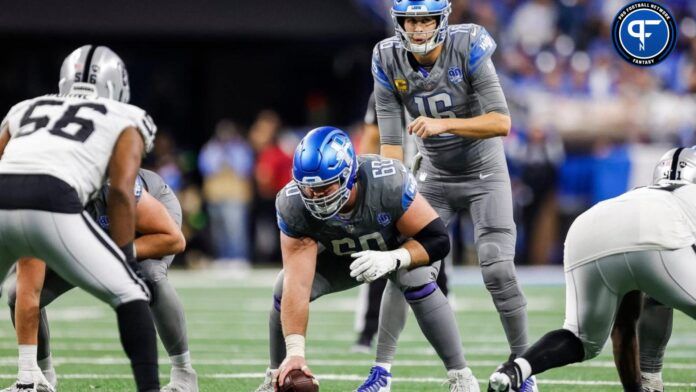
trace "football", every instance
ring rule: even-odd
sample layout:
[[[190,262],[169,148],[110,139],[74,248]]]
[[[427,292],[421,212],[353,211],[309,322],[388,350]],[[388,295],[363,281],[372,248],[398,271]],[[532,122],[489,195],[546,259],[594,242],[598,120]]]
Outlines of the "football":
[[[294,369],[289,372],[285,378],[283,385],[278,388],[278,392],[319,392],[319,382],[313,377],[308,376],[302,371],[298,369]]]

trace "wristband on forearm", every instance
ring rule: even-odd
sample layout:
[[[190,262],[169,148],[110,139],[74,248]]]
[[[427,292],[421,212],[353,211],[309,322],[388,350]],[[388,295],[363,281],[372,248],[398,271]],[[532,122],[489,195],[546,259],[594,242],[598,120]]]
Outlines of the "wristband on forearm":
[[[133,241],[132,241],[120,247],[119,247],[124,254],[127,262],[134,262],[137,260],[136,256],[136,249]]]
[[[411,257],[410,253],[407,249],[403,248],[399,248],[392,251],[391,252],[394,257],[395,257],[396,261],[396,265],[395,269],[406,268],[410,267],[411,261]]]
[[[305,357],[305,337],[301,335],[297,334],[293,334],[285,336],[286,350],[286,357],[294,356]]]

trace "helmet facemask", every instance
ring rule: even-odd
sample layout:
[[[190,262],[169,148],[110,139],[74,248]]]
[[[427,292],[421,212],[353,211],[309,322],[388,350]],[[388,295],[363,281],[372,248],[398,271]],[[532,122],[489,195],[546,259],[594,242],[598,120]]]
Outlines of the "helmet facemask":
[[[349,165],[336,177],[322,181],[316,178],[294,179],[300,191],[300,194],[306,207],[315,218],[323,220],[329,219],[338,213],[348,200],[355,181],[351,178],[355,175],[353,165]],[[338,184],[337,189],[329,194],[314,198],[312,189],[319,189],[315,192],[319,193],[334,184]]]
[[[391,10],[392,19],[395,27],[396,34],[405,50],[420,55],[425,55],[430,52],[445,41],[447,33],[448,21],[448,17],[451,11],[449,4],[446,8],[434,12],[430,12],[425,9],[410,9],[404,12],[402,11]],[[405,20],[409,17],[433,17],[436,21],[436,26],[434,30],[419,32],[407,32],[404,27]],[[432,35],[427,41],[421,44],[414,44],[411,39],[414,34]]]

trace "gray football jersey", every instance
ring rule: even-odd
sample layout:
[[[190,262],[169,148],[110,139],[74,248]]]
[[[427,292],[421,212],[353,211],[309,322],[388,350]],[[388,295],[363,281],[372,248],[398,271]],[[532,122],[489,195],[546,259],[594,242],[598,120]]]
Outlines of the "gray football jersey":
[[[415,63],[409,61],[408,53],[402,46],[398,38],[392,37],[379,42],[374,48],[372,64],[377,114],[382,144],[402,145],[405,131],[401,123],[402,115],[406,115],[407,123],[420,116],[435,118],[468,118],[491,112],[509,114],[506,101],[494,66],[490,58],[496,47],[496,43],[483,27],[473,24],[450,25],[443,50],[433,67],[429,71]],[[446,173],[463,174],[498,168],[505,163],[502,141],[499,137],[484,139],[467,138],[445,133],[425,140],[415,136],[419,152],[424,156],[424,168],[431,166]]]
[[[357,186],[358,195],[355,207],[347,216],[337,215],[327,220],[321,220],[313,217],[305,207],[297,186],[292,182],[279,192],[276,199],[276,206],[278,225],[281,231],[292,237],[310,237],[317,241],[328,251],[338,256],[345,256],[364,250],[394,250],[405,240],[396,229],[396,223],[411,204],[416,194],[416,183],[413,177],[400,162],[371,155],[358,155]]]
[[[182,223],[182,215],[181,206],[175,194],[171,189],[158,174],[152,171],[140,168],[138,174],[134,188],[134,195],[138,201],[144,189],[165,206],[169,214],[180,228]],[[107,232],[109,228],[109,219],[107,213],[106,199],[108,191],[108,185],[104,185],[95,198],[87,205],[86,210],[99,225]]]

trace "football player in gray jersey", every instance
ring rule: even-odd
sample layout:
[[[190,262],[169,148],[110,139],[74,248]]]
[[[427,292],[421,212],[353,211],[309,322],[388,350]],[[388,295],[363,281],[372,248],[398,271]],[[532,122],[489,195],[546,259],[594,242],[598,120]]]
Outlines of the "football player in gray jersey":
[[[465,362],[460,337],[452,309],[435,282],[440,261],[449,251],[449,239],[443,222],[416,189],[415,181],[400,162],[375,155],[356,156],[347,133],[332,127],[321,127],[309,132],[297,147],[293,161],[293,180],[277,196],[276,205],[283,258],[283,269],[278,276],[274,290],[274,302],[270,315],[270,365],[266,373],[266,378],[256,391],[274,391],[274,380],[283,381],[290,370],[299,368],[311,376],[305,357],[305,339],[310,301],[327,294],[344,290],[386,276],[403,293],[417,318],[422,331],[442,360],[447,370],[451,391],[479,391],[478,383]],[[375,378],[385,379],[385,386],[389,388],[391,375],[384,368],[375,367],[372,372]]]
[[[366,353],[370,353],[373,339],[378,330],[379,316],[379,312],[383,293],[386,286],[386,279],[380,279],[362,288],[359,298],[365,298],[366,302],[364,307],[360,306],[356,307],[356,318],[358,325],[361,325],[359,334],[356,342],[351,349],[352,352]],[[361,136],[359,150],[360,154],[378,154],[380,146],[375,104],[374,93],[370,95],[364,120],[363,131]],[[448,296],[447,276],[445,271],[446,267],[445,261],[443,261],[440,268],[437,279],[437,283],[444,295]],[[409,155],[409,145],[406,145],[406,156],[411,158],[415,155],[415,151]],[[406,158],[403,163],[407,166],[413,159]],[[415,145],[413,145],[413,150],[415,150]]]
[[[197,375],[191,365],[183,307],[175,290],[167,278],[167,271],[176,254],[185,250],[185,240],[180,229],[182,218],[181,206],[175,195],[159,175],[146,169],[140,169],[133,189],[136,200],[136,234],[135,246],[138,262],[132,265],[133,270],[147,283],[151,293],[150,306],[158,332],[172,362],[171,381],[161,391],[198,392]],[[57,379],[51,356],[49,326],[45,307],[74,286],[49,269],[39,259],[22,259],[18,262],[17,283],[9,288],[8,303],[10,307],[12,319],[16,324],[18,340],[23,336],[38,336],[37,360],[42,371],[50,383],[55,387]],[[109,227],[106,200],[109,187],[107,183],[86,208],[92,218],[108,233]],[[27,293],[33,301],[17,301],[17,291]]]
[[[407,131],[416,140],[422,159],[416,175],[419,190],[446,223],[458,212],[469,211],[475,226],[475,243],[484,282],[500,315],[512,356],[519,355],[528,345],[526,301],[516,277],[514,258],[516,231],[512,211],[511,187],[501,138],[509,133],[511,122],[505,98],[491,58],[497,45],[484,28],[474,24],[448,25],[447,19],[450,12],[450,0],[394,0],[391,11],[397,35],[379,42],[373,50],[372,68],[382,155],[388,158],[402,159],[404,134],[402,116],[406,116]],[[395,353],[398,334],[402,330],[407,309],[402,296],[392,285],[387,285],[383,299],[383,314],[377,346],[377,362],[391,362]],[[525,385],[533,391],[535,387],[533,378]]]

